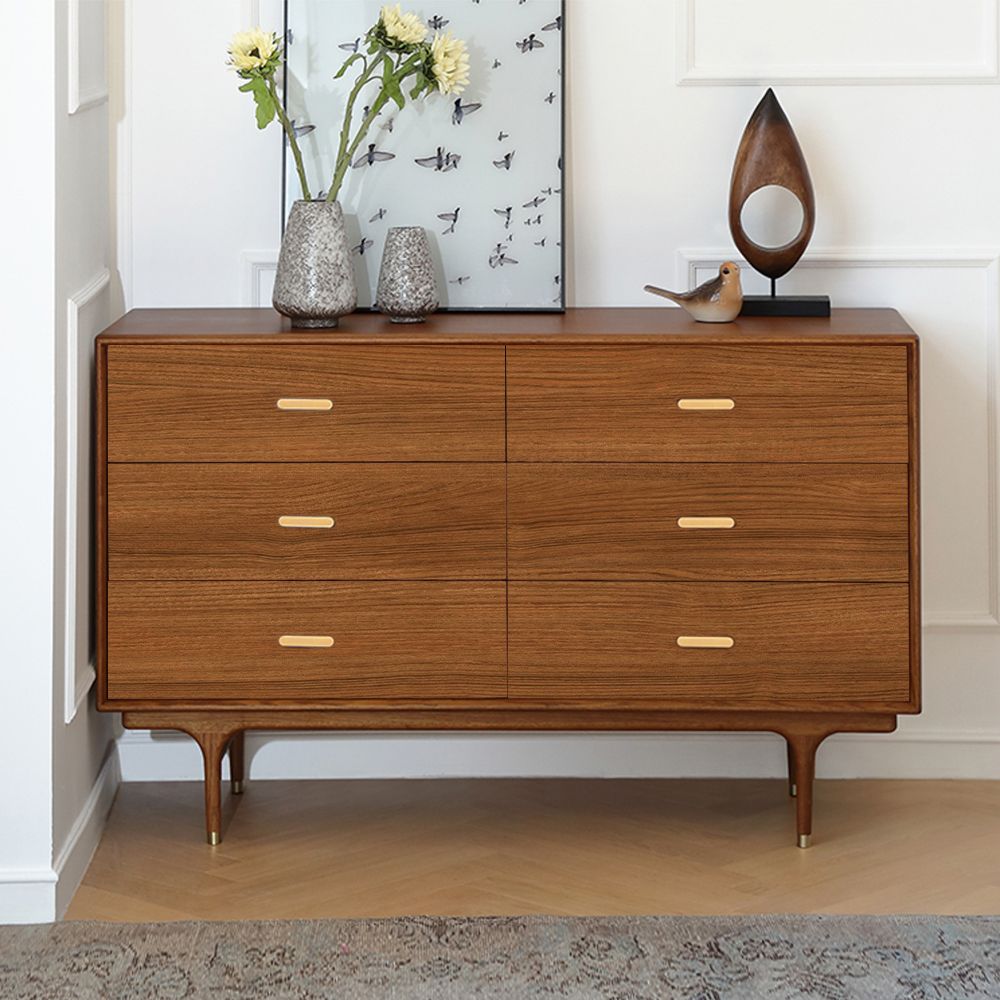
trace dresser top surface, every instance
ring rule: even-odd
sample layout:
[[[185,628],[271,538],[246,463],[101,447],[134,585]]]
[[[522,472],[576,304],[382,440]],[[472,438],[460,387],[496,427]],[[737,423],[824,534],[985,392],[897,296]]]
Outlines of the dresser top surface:
[[[480,343],[511,344],[540,343],[633,344],[687,343],[717,345],[819,343],[848,343],[913,344],[918,337],[893,309],[834,309],[831,318],[742,318],[727,324],[695,323],[679,308],[657,307],[652,308],[578,308],[559,313],[437,313],[420,325],[393,325],[381,314],[356,313],[342,319],[339,328],[331,330],[292,330],[289,321],[270,308],[135,309],[129,312],[100,336],[101,343],[241,343],[291,345],[377,343],[396,344]]]

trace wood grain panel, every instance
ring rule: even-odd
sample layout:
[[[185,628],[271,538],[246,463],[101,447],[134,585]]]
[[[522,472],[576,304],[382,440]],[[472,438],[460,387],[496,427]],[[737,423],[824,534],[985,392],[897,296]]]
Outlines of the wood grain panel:
[[[110,574],[114,580],[236,580],[499,579],[505,578],[505,478],[502,464],[419,463],[393,464],[162,464],[113,464],[109,466]],[[334,520],[333,528],[285,528],[277,522],[283,516],[326,516]]]
[[[109,583],[108,691],[110,698],[154,698],[164,702],[253,698],[263,704],[298,699],[370,698],[403,699],[496,698],[506,696],[504,583],[245,583]],[[300,649],[279,647],[280,635],[330,635],[336,644],[329,648]]]
[[[909,659],[908,586],[893,584],[681,584],[511,583],[509,590],[509,688],[511,698],[581,700],[626,697],[672,701],[679,707],[796,707],[805,710],[837,709],[845,701],[905,704],[910,694]],[[731,636],[735,641],[732,649],[680,649],[678,636]]]
[[[302,346],[432,344],[494,343],[591,344],[735,344],[743,348],[803,341],[841,346],[878,343],[913,344],[917,337],[896,310],[888,309],[834,309],[830,317],[789,317],[778,320],[762,317],[740,317],[731,324],[696,323],[684,310],[664,306],[637,308],[573,308],[561,313],[436,313],[424,323],[403,327],[392,324],[381,314],[356,313],[342,319],[338,328],[331,330],[290,329],[289,321],[270,308],[183,308],[131,310],[100,336],[101,344],[204,344]]]
[[[153,345],[112,345],[108,347],[109,459],[116,462],[251,461],[504,461],[504,425],[504,352],[501,347],[323,346]],[[333,405],[329,411],[300,412],[280,410],[276,403],[283,398],[329,399]]]
[[[585,580],[906,581],[908,573],[908,470],[906,465],[786,464],[511,464],[508,476],[510,578],[514,579]],[[736,522],[731,529],[686,529],[678,526],[679,518],[728,515]]]
[[[830,347],[811,343],[786,346],[627,347],[512,347],[508,349],[508,453],[510,461],[906,462],[908,456],[907,355],[905,346]],[[736,402],[732,410],[697,411],[679,409],[679,399],[730,398]]]

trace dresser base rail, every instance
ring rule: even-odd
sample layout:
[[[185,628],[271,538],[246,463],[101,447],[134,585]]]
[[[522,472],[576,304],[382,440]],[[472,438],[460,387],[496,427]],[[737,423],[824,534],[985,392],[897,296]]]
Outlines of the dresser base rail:
[[[132,729],[177,730],[189,734],[201,747],[204,763],[205,812],[207,842],[214,847],[222,842],[221,771],[223,755],[229,753],[232,794],[242,794],[245,781],[245,732],[249,730],[428,731],[638,731],[659,732],[682,731],[762,731],[780,734],[787,742],[789,791],[796,803],[796,843],[801,849],[810,846],[812,831],[812,799],[816,752],[825,738],[839,732],[889,733],[896,729],[896,716],[879,714],[767,713],[723,711],[568,711],[547,709],[538,711],[401,711],[321,710],[137,711],[123,713],[123,726]]]

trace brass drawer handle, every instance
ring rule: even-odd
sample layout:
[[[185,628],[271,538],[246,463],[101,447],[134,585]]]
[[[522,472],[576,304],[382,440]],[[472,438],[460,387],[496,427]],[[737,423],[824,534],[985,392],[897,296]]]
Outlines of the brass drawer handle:
[[[735,409],[735,401],[730,398],[706,398],[704,399],[679,399],[677,405],[679,409],[689,411],[726,411]]]
[[[277,401],[277,409],[285,411],[308,411],[315,412],[332,410],[333,406],[332,400],[326,399],[316,399],[282,398]]]
[[[678,647],[692,649],[728,649],[734,647],[734,639],[727,636],[681,636],[676,639]]]
[[[329,529],[335,527],[335,521],[332,517],[318,516],[286,516],[279,517],[278,522],[279,526],[286,528]]]
[[[679,528],[686,529],[729,529],[734,528],[736,523],[734,518],[730,517],[689,517],[678,517],[677,524]]]
[[[327,636],[282,635],[278,641],[280,646],[286,648],[331,648],[334,644],[334,638]]]

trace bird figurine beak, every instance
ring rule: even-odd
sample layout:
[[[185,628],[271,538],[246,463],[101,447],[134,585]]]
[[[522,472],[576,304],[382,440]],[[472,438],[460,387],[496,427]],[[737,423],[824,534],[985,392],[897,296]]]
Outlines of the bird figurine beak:
[[[731,261],[726,261],[720,267],[718,276],[688,292],[676,293],[651,285],[644,286],[646,291],[665,298],[681,306],[698,322],[715,323],[731,322],[739,316],[743,303],[743,297],[739,265]]]

